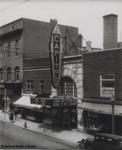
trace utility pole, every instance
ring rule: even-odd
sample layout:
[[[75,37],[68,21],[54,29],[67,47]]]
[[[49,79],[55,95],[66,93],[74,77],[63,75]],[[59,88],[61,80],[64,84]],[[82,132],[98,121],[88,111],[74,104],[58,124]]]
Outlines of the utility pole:
[[[4,93],[5,100],[4,103],[4,121],[6,117],[7,102],[7,93],[6,88],[5,86]]]
[[[112,94],[111,100],[112,108],[112,134],[116,133],[115,132],[115,121],[114,110],[115,112],[114,107],[115,98]]]

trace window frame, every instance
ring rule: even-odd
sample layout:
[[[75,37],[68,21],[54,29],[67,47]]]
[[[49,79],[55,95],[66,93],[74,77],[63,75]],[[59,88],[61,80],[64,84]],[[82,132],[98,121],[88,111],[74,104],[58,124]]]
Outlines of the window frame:
[[[4,72],[3,68],[0,68],[0,81],[3,81],[4,79]]]
[[[40,92],[44,92],[45,87],[44,84],[44,80],[40,80],[39,83],[39,88]]]
[[[7,68],[7,81],[11,81],[11,72],[12,74],[11,68]]]
[[[15,81],[20,81],[20,69],[17,65],[17,67],[15,67]]]
[[[26,91],[28,92],[32,92],[33,90],[33,80],[27,80],[26,83]]]
[[[15,56],[18,56],[19,54],[19,39],[16,39],[15,42]]]
[[[110,98],[115,95],[115,74],[109,74],[111,73],[107,74],[101,74],[100,77],[100,97],[109,97]],[[109,82],[109,81],[113,82],[114,87],[113,85],[113,87],[107,86],[109,87],[106,87],[102,85],[104,81],[105,84],[105,82]],[[111,75],[114,77],[110,79],[111,78],[105,78],[107,79],[103,78],[101,78],[105,75]],[[106,94],[105,96],[104,92],[106,90],[107,92],[107,90],[112,92],[107,94],[109,95]]]
[[[11,42],[9,40],[7,43],[7,56],[10,57],[11,55]]]

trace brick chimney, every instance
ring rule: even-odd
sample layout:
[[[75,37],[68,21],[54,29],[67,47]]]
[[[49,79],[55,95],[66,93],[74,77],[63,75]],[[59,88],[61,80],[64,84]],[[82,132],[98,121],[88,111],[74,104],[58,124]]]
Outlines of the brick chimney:
[[[50,23],[53,28],[57,23],[57,20],[55,19],[50,19]]]
[[[81,34],[79,34],[77,38],[78,45],[79,49],[81,49],[83,44],[83,38]]]
[[[103,16],[104,21],[103,28],[104,26],[103,35],[103,47],[104,51],[106,49],[117,48],[118,29],[118,16],[114,14],[108,14],[110,15]]]

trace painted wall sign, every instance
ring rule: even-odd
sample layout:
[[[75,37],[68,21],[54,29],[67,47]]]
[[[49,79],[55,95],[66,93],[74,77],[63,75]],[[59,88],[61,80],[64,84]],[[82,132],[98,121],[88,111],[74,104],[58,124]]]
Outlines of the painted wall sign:
[[[59,27],[56,23],[56,25],[53,30],[51,37],[50,48],[50,52],[51,68],[52,84],[54,88],[57,88],[59,85],[60,80],[61,76],[62,56],[63,47],[62,43],[61,32]]]

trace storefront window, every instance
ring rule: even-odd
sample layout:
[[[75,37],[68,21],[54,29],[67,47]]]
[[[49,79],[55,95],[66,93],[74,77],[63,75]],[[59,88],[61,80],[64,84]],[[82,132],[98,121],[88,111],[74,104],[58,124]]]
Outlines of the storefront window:
[[[103,74],[105,75],[100,75],[100,96],[103,97],[113,97],[111,96],[115,95],[115,75],[113,74]]]

